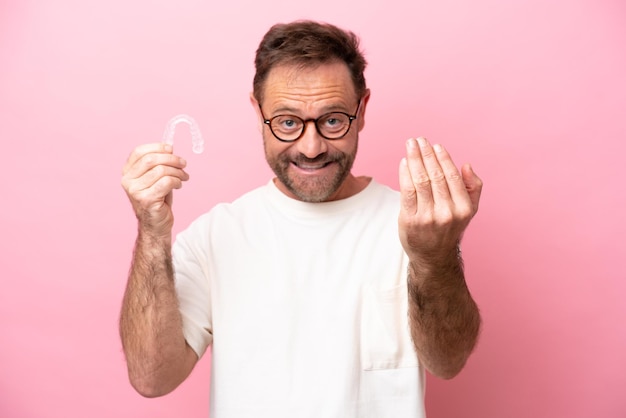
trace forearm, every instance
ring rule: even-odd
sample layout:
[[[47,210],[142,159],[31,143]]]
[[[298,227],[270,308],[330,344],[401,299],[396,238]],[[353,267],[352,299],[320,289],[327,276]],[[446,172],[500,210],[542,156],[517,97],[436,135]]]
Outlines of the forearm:
[[[455,251],[438,260],[410,260],[408,274],[409,313],[411,332],[416,349],[422,362],[431,373],[441,378],[451,378],[460,372],[473,349],[477,341],[481,321],[478,309],[468,290],[464,277],[462,261]]]
[[[186,344],[182,330],[182,322],[175,290],[171,257],[171,237],[156,238],[140,231],[137,240],[120,318],[120,332],[123,346],[127,361],[129,377],[132,384],[142,395],[151,397],[166,394],[179,385],[187,376],[195,364],[194,355],[190,355],[191,350]]]

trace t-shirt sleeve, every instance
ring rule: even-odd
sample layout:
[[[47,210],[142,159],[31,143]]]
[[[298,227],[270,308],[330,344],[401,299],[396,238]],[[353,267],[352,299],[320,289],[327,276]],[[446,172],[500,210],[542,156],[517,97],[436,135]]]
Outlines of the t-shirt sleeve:
[[[186,230],[177,235],[172,251],[175,283],[183,325],[183,331],[186,341],[200,358],[212,342],[212,320],[208,257],[209,251],[207,234],[205,229],[206,223],[202,220],[198,220]]]

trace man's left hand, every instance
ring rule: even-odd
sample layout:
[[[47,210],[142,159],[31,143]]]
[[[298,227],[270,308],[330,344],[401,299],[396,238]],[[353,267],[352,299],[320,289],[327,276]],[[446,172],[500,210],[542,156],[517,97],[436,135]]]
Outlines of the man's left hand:
[[[478,209],[482,185],[482,181],[473,171],[469,164],[465,164],[459,171],[446,150],[440,145],[431,146],[425,138],[411,139],[407,141],[407,157],[402,159],[399,169],[399,180],[401,196],[401,207],[399,217],[399,228],[400,240],[411,261],[428,264],[447,257],[452,251],[456,251],[463,233]]]

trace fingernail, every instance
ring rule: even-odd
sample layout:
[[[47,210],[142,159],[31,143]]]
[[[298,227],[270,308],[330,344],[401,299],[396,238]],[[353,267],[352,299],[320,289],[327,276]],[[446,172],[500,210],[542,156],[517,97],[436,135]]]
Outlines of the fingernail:
[[[180,158],[180,164],[184,166],[186,166],[187,163],[185,159],[184,158]]]
[[[443,147],[439,144],[435,144],[433,147],[435,151],[435,152],[440,153],[443,151]]]
[[[407,147],[411,148],[415,148],[416,146],[416,142],[414,138],[409,138],[407,141]]]
[[[424,138],[423,137],[419,137],[417,140],[420,146],[423,147],[427,146],[428,145],[428,141]]]
[[[163,149],[164,149],[165,152],[172,152],[172,145],[168,144],[165,144]]]

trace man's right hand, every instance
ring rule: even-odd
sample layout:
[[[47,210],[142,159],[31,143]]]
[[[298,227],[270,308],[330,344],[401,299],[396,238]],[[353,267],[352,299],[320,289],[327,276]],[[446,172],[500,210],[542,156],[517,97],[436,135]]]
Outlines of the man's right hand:
[[[173,149],[171,145],[160,143],[155,143],[138,146],[130,155],[123,169],[122,185],[128,196],[139,222],[140,228],[154,236],[162,236],[169,235],[173,226],[172,197],[172,190],[182,188],[182,182],[188,180],[190,176],[183,170],[187,163],[184,159],[173,154]]]

